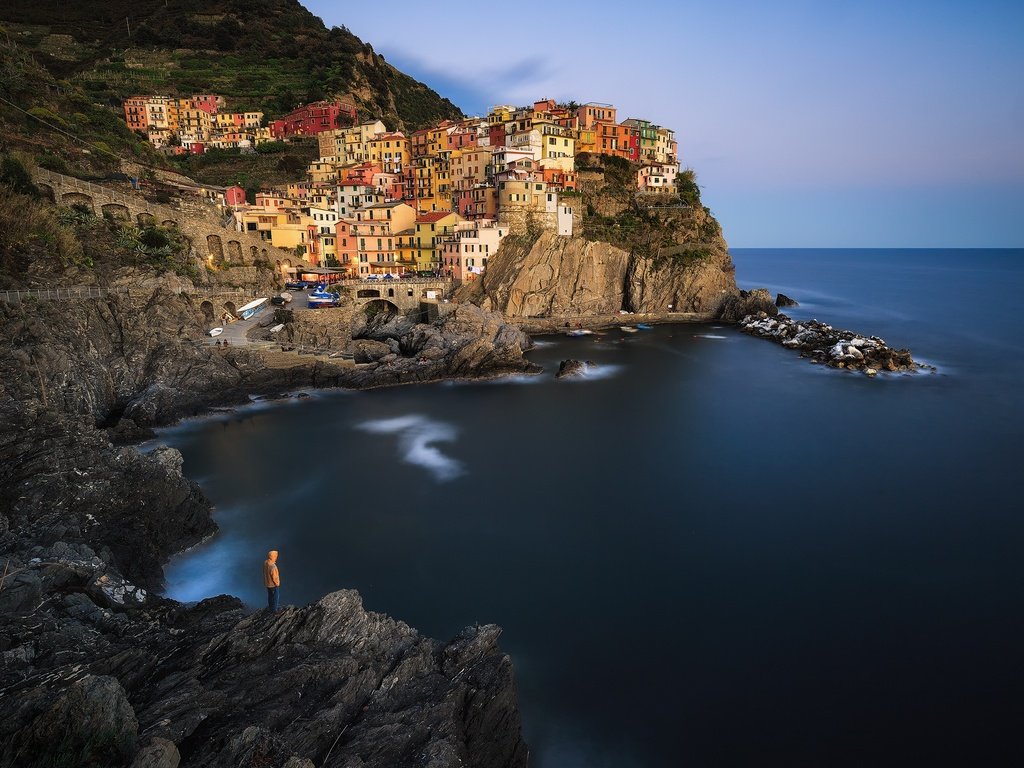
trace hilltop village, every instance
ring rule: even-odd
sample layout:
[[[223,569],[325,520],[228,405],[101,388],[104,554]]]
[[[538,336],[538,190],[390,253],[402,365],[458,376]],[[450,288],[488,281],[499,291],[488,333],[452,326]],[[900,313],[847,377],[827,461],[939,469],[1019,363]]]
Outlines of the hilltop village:
[[[606,104],[559,104],[549,98],[524,107],[496,106],[485,116],[445,122],[409,134],[390,130],[380,119],[359,121],[354,106],[343,100],[309,103],[278,119],[268,121],[261,112],[228,112],[223,97],[199,94],[184,100],[161,96],[136,96],[123,103],[127,124],[165,152],[203,154],[209,147],[249,152],[262,143],[316,137],[320,156],[307,169],[306,179],[277,188],[259,190],[251,201],[239,185],[223,190],[223,204],[232,212],[233,226],[295,256],[278,260],[284,277],[295,277],[309,267],[342,278],[431,274],[468,282],[480,277],[505,235],[533,229],[570,237],[579,218],[577,171],[594,155],[635,163],[638,193],[674,193],[679,172],[678,146],[673,130],[635,117],[619,122],[616,107]]]

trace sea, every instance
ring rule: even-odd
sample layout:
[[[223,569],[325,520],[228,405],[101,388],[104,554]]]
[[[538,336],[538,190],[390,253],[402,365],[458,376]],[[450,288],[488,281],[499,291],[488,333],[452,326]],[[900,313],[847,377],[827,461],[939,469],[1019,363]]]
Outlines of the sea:
[[[721,325],[667,325],[629,335],[616,330],[585,338],[540,337],[529,358],[544,367],[543,375],[357,392],[327,391],[192,420],[163,431],[161,440],[183,451],[185,471],[215,503],[220,534],[169,564],[166,593],[185,602],[229,592],[256,608],[265,603],[260,567],[268,549],[279,549],[283,603],[304,605],[335,589],[358,589],[366,605],[444,641],[469,624],[495,623],[503,627],[500,645],[512,658],[531,765],[539,768],[721,766],[1024,765],[1024,504],[1021,491],[1024,432],[1024,250],[736,250],[732,251],[741,288],[765,287],[798,300],[790,316],[817,319],[907,348],[935,371],[868,377],[811,364],[792,351]],[[582,378],[555,380],[558,363],[570,357],[591,362]]]

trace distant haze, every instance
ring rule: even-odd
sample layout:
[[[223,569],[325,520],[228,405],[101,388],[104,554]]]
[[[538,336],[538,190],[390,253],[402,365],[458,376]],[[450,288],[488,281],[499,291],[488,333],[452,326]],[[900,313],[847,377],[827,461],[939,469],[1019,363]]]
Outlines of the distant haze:
[[[559,3],[525,2],[493,12],[474,6],[393,2],[385,15],[377,4],[339,4],[326,0],[304,0],[329,25],[345,25],[395,65],[447,96],[469,114],[485,114],[494,103],[525,104],[541,98],[614,103],[621,118],[642,117],[677,130],[683,164],[692,166],[733,247],[795,247],[1008,247],[1024,245],[1024,24],[1024,2],[782,2],[773,3],[658,0],[638,5],[603,6],[571,0]]]

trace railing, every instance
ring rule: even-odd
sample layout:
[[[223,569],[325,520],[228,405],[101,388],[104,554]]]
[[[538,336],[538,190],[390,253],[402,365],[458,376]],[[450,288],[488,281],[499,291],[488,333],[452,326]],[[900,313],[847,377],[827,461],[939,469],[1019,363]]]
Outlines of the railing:
[[[27,299],[46,300],[60,300],[102,298],[115,294],[128,294],[127,289],[116,288],[86,287],[75,287],[77,288],[47,289],[6,290],[0,291],[0,301],[15,304]]]
[[[67,288],[0,290],[0,300],[12,304],[21,303],[25,299],[46,300],[101,299],[112,295],[129,296],[150,295],[156,289],[130,288],[124,287],[108,288],[93,286]],[[178,295],[182,294],[204,296],[239,295],[249,297],[254,297],[267,292],[249,288],[227,288],[200,286],[191,288],[178,286],[171,288],[161,287],[162,289]]]
[[[86,193],[93,197],[105,199],[107,204],[113,203],[122,205],[127,208],[132,206],[140,208],[154,216],[169,214],[166,218],[172,218],[180,213],[171,208],[151,204],[139,195],[138,197],[131,197],[106,187],[102,187],[83,180],[68,176],[44,169],[39,169],[34,176],[38,182],[48,184],[53,187],[56,191],[58,187]]]

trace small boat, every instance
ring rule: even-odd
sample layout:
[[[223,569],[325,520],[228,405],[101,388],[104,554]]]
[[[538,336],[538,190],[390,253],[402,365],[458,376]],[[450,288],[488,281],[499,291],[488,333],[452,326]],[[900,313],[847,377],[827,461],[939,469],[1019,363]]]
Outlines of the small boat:
[[[269,299],[267,297],[256,299],[246,304],[237,310],[235,314],[243,320],[247,320],[251,318],[263,309]]]
[[[574,330],[567,331],[565,335],[571,337],[580,337],[594,334],[593,330],[585,329],[572,329]]]
[[[327,307],[337,307],[340,303],[340,294],[327,292],[325,285],[319,285],[316,290],[307,295],[307,307],[311,309]]]
[[[224,327],[214,327],[207,332],[207,336],[214,337],[221,335],[224,331]]]
[[[620,326],[620,331],[627,333],[636,333],[638,329],[632,326]]]
[[[277,324],[269,329],[270,334],[275,334],[279,332],[284,328],[284,324]]]
[[[638,323],[636,326],[637,329],[642,330],[650,330],[654,327],[649,324],[643,323]]]

